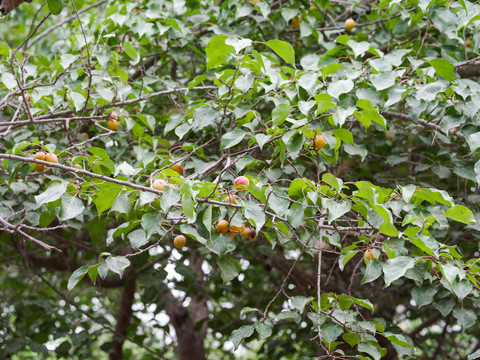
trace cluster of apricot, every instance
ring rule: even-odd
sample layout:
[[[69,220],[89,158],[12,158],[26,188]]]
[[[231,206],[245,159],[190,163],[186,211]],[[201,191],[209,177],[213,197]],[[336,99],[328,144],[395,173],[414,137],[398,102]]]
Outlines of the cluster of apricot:
[[[217,231],[221,234],[230,234],[232,241],[236,234],[240,234],[242,238],[254,240],[257,236],[256,230],[251,227],[246,227],[243,224],[239,226],[232,225],[226,220],[222,219],[217,223],[215,227]],[[242,191],[249,186],[249,180],[244,176],[238,176],[234,181],[234,186],[237,191]],[[238,198],[239,197],[233,194],[227,196],[225,200],[226,203],[235,204]]]
[[[54,163],[58,163],[58,157],[54,154],[51,153],[37,152],[34,156],[35,159],[49,162]],[[36,163],[35,166],[35,170],[38,172],[42,172],[46,169],[46,165]]]
[[[169,184],[166,180],[160,179],[155,179],[152,184],[152,188],[156,190],[162,191],[165,186],[169,187],[170,189],[174,189],[174,185],[173,184]],[[183,166],[179,164],[176,164],[172,165],[171,169],[178,173],[178,174],[183,175]]]
[[[238,226],[230,225],[227,220],[222,219],[217,223],[215,227],[217,231],[221,234],[226,234],[226,233],[230,234],[232,241],[237,233],[243,238],[248,238],[252,240],[256,239],[257,235],[255,229],[249,227],[245,228],[245,225]]]

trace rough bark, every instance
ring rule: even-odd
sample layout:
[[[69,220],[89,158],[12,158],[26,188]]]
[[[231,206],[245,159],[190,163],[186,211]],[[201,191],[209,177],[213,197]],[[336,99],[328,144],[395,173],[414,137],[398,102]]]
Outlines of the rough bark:
[[[463,78],[469,78],[473,77],[480,76],[480,63],[472,63],[470,64],[466,64],[462,66],[459,66],[456,70],[460,77]]]
[[[132,306],[134,301],[134,297],[136,288],[136,278],[132,278],[127,281],[123,290],[122,297],[120,305],[117,319],[117,323],[113,337],[112,341],[113,343],[113,347],[109,353],[109,360],[123,360],[123,352],[122,348],[127,334],[127,328],[130,323],[133,312]]]
[[[202,257],[198,255],[197,249],[191,249],[191,253],[189,256],[190,266],[197,278],[196,279],[195,291],[189,294],[191,301],[191,312],[185,307],[181,303],[171,292],[166,286],[158,296],[167,299],[165,310],[170,319],[170,324],[174,327],[178,345],[178,360],[205,360],[206,358],[204,346],[204,342],[207,330],[207,321],[209,312],[207,304],[207,300],[204,275],[201,267],[203,261]],[[196,324],[203,322],[200,326]]]
[[[179,360],[206,360],[206,359],[203,341],[204,339],[199,331],[195,331],[195,323],[192,317],[186,308],[182,306],[174,296],[169,291],[166,295],[169,300],[165,307],[165,311],[170,318],[170,323],[174,326],[178,344]]]

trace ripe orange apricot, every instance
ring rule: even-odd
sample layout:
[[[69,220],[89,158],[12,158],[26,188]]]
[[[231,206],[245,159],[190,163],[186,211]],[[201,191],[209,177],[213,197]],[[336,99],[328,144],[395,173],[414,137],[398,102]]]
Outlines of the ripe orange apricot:
[[[43,152],[37,152],[34,156],[35,159],[40,160],[45,160],[46,154]]]
[[[174,239],[174,244],[175,248],[180,249],[184,247],[186,243],[186,239],[185,236],[181,235],[177,235]]]
[[[81,135],[87,139],[89,139],[89,135],[85,132],[81,133]]]
[[[228,221],[222,219],[215,226],[217,231],[221,234],[225,234],[227,233],[229,229],[229,225]]]
[[[163,191],[164,186],[168,186],[171,189],[175,188],[173,184],[168,184],[165,180],[161,179],[156,179],[152,184],[152,188],[156,190]]]
[[[118,127],[118,121],[114,119],[109,119],[108,122],[108,126],[107,124],[109,130],[115,131]]]
[[[242,191],[243,186],[244,187],[247,188],[249,185],[249,181],[247,177],[243,176],[238,176],[234,181],[234,185],[236,189]]]
[[[245,227],[243,224],[241,226],[237,226],[231,225],[229,226],[229,230],[228,232],[231,236],[232,241],[233,240],[235,235],[244,231]]]
[[[298,28],[299,28],[300,24],[301,17],[300,16],[296,16],[291,19],[291,23],[293,27]]]
[[[255,239],[257,235],[255,229],[248,227],[243,230],[240,235],[241,235],[241,237],[246,239],[247,238],[251,238],[249,239],[253,240]]]
[[[46,166],[42,164],[35,164],[35,171],[39,172],[43,172],[46,168]]]
[[[316,135],[314,139],[314,145],[316,149],[321,149],[325,146],[326,142],[324,137],[321,135]]]
[[[364,253],[364,262],[365,260],[365,263],[367,258],[371,260],[371,261],[376,260],[374,261],[379,261],[380,259],[380,257],[379,257],[375,259],[373,254],[372,249],[367,249]]]
[[[355,21],[351,18],[350,18],[345,21],[345,26],[346,30],[350,31],[351,30],[353,29],[355,25]]]
[[[178,173],[178,174],[183,175],[183,166],[179,164],[176,164],[172,165],[172,170]]]
[[[45,157],[45,161],[53,163],[58,163],[58,158],[55,154],[48,153]]]

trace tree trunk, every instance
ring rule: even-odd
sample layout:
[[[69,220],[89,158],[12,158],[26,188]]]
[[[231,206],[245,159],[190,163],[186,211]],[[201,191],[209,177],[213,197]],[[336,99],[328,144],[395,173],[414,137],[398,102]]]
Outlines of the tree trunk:
[[[127,281],[123,291],[122,297],[119,310],[117,323],[113,337],[112,341],[113,343],[113,347],[109,353],[109,360],[123,360],[123,352],[122,348],[127,334],[127,328],[130,322],[133,311],[132,308],[136,287],[136,278],[132,277],[129,281]]]

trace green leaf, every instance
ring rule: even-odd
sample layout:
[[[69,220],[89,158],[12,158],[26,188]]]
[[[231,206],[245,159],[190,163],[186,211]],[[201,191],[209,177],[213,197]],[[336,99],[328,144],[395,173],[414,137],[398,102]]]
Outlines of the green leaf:
[[[5,42],[1,41],[0,42],[0,56],[5,57],[3,58],[8,58],[10,56],[10,52],[9,48]]]
[[[208,249],[216,254],[221,258],[222,258],[227,254],[235,250],[237,248],[236,247],[235,243],[231,241],[230,235],[226,234],[223,234],[209,242],[208,241],[206,245]]]
[[[114,201],[111,208],[111,211],[115,211],[119,213],[126,214],[130,211],[130,200],[127,194],[123,193],[118,196],[117,197]]]
[[[453,282],[452,287],[453,291],[460,301],[464,301],[463,300],[466,296],[470,294],[473,289],[473,286],[471,282],[466,279],[461,280],[457,279]]]
[[[443,83],[437,82],[433,82],[435,83],[430,83],[419,87],[418,91],[416,96],[417,100],[422,100],[426,102],[430,102],[434,100],[439,92],[441,92],[445,90],[445,86]]]
[[[205,49],[208,60],[207,65],[207,69],[211,69],[217,67],[215,66],[226,64],[227,56],[229,54],[235,52],[235,48],[233,46],[225,44],[225,41],[228,37],[224,35],[217,35],[210,40]]]
[[[281,313],[277,314],[276,318],[280,321],[281,320],[291,320],[298,324],[300,324],[301,320],[301,317],[297,312],[293,311],[282,311]]]
[[[343,202],[339,203],[335,201],[330,199],[322,198],[322,207],[327,209],[328,211],[328,222],[329,224],[333,221],[339,218],[351,210],[352,206],[352,203],[348,200],[344,200]]]
[[[456,78],[454,74],[454,65],[449,62],[448,60],[439,58],[435,58],[437,59],[430,60],[429,62],[434,68],[438,76],[442,77],[450,81],[454,81]]]
[[[61,197],[62,201],[59,216],[58,216],[60,221],[64,221],[75,217],[79,215],[84,211],[85,207],[81,200],[68,194],[63,194]]]
[[[331,186],[337,191],[335,192],[340,192],[342,188],[343,185],[343,181],[342,180],[337,178],[332,174],[328,173],[324,173],[322,176],[322,181]]]
[[[400,256],[393,259],[388,259],[385,263],[383,267],[384,276],[385,282],[387,287],[394,281],[405,275],[406,272],[414,266],[414,259],[410,257],[406,256]]]
[[[258,234],[265,223],[265,214],[263,210],[256,202],[249,200],[243,202],[245,218],[246,217],[252,224],[254,224],[257,232]]]
[[[475,224],[476,222],[475,216],[473,214],[469,209],[464,206],[460,205],[455,205],[446,211],[445,216],[446,217],[456,221],[459,222],[466,224]]]
[[[381,224],[379,228],[379,232],[384,234],[388,236],[395,237],[399,235],[399,233],[395,226],[391,223],[389,222],[385,222]]]
[[[147,213],[143,215],[141,219],[141,223],[142,227],[145,231],[147,238],[154,234],[155,233],[161,234],[164,231],[160,228],[160,224],[165,220],[165,215],[160,212],[150,212],[152,213]]]
[[[413,244],[429,255],[433,255],[438,249],[439,247],[438,242],[434,239],[428,236],[420,235],[415,234],[415,236],[409,236],[409,237]],[[414,233],[417,233],[417,230],[415,229]]]
[[[242,141],[246,134],[246,132],[241,129],[237,128],[236,129],[223,135],[221,141],[221,149],[227,149],[232,147],[236,145]]]
[[[234,345],[234,348],[237,349],[240,344],[243,340],[244,338],[248,338],[249,337],[253,334],[254,330],[254,326],[252,325],[244,325],[238,329],[234,330],[231,335],[231,339]]]
[[[240,38],[235,36],[232,36],[225,40],[225,44],[233,46],[235,49],[236,53],[238,53],[243,49],[247,47],[252,45],[252,40],[244,38]]]
[[[380,91],[388,88],[393,86],[395,84],[396,78],[398,73],[395,71],[384,71],[377,74],[370,75],[370,80],[372,84],[376,89],[378,91]]]
[[[240,264],[235,260],[229,257],[223,257],[217,259],[217,263],[219,267],[221,272],[221,276],[224,284],[232,280],[238,276],[240,269]]]
[[[330,323],[326,323],[321,326],[322,334],[322,340],[328,343],[332,343],[333,342],[342,334],[344,330],[343,327],[337,324]]]
[[[69,278],[67,287],[70,292],[83,278],[87,273],[90,266],[88,265],[84,265],[74,271]]]
[[[84,107],[86,99],[84,95],[78,92],[72,91],[70,91],[70,95],[73,102],[74,106],[77,111],[81,110]]]
[[[260,339],[262,339],[270,337],[272,333],[273,324],[270,320],[266,319],[264,322],[256,321],[254,324],[256,330],[259,335],[260,335]]]
[[[115,184],[109,183],[107,187],[104,188],[97,192],[97,196],[94,200],[96,207],[99,218],[102,213],[106,210],[110,209],[114,201],[122,190],[123,186]]]
[[[333,97],[338,99],[341,94],[350,92],[353,89],[354,85],[353,81],[349,80],[339,80],[330,84],[327,90],[327,93]]]
[[[271,40],[265,43],[265,44],[273,50],[277,55],[281,57],[284,61],[293,66],[295,66],[295,52],[292,46],[288,43],[284,41],[278,40]]]
[[[461,308],[457,308],[453,310],[453,316],[457,319],[458,323],[462,328],[464,330],[476,324],[477,316],[475,312],[469,309]]]
[[[414,348],[413,343],[411,339],[402,334],[396,334],[389,332],[385,332],[383,335],[393,343],[403,347],[411,348],[412,349]]]
[[[303,313],[305,306],[315,299],[312,297],[299,296],[295,296],[290,299],[291,305],[301,313]]]
[[[421,288],[417,287],[413,288],[412,292],[412,296],[415,302],[417,307],[422,307],[422,306],[431,304],[433,301],[434,296],[438,291],[438,287],[433,286],[430,284],[424,284]]]
[[[360,352],[366,353],[370,355],[375,360],[380,360],[381,358],[381,354],[378,348],[370,343],[366,341],[362,341],[358,343],[357,347]]]
[[[249,307],[245,307],[241,310],[240,315],[241,316],[243,316],[248,313],[253,312],[259,312],[260,314],[260,310],[256,308]]]
[[[452,284],[455,279],[459,273],[459,268],[453,264],[451,263],[448,263],[444,264],[440,264],[442,273],[449,284]]]
[[[353,333],[346,333],[342,335],[342,338],[352,347],[354,347],[361,339],[360,335]]]
[[[138,62],[140,58],[138,53],[136,49],[132,46],[130,42],[126,41],[122,44],[122,47],[125,52],[132,61],[133,59],[134,63],[137,63]]]
[[[361,281],[362,284],[368,283],[373,281],[377,279],[382,273],[382,265],[377,261],[369,261],[367,265],[364,278]]]
[[[470,135],[466,137],[466,139],[471,151],[473,152],[474,151],[480,147],[480,132],[475,132],[477,133],[470,134]]]
[[[343,271],[345,266],[348,262],[350,260],[358,253],[358,250],[352,249],[352,246],[343,249],[339,258],[339,267],[341,271]]]
[[[212,219],[212,205],[208,205],[204,212],[202,216],[202,222],[211,237]]]
[[[57,15],[62,11],[63,7],[63,1],[61,0],[47,0],[47,3],[49,10],[53,15]]]
[[[373,312],[374,308],[373,304],[367,299],[359,299],[352,296],[353,297],[350,297],[356,304],[368,309]]]
[[[182,197],[182,208],[184,213],[187,218],[188,223],[192,223],[195,222],[196,216],[196,214],[194,210],[194,204],[191,196],[185,193]]]
[[[178,203],[181,199],[181,194],[175,189],[171,189],[167,187],[164,187],[163,194],[161,197],[160,201],[160,205],[162,209],[166,212],[174,205]]]
[[[446,317],[452,310],[456,303],[456,301],[453,297],[449,297],[438,301],[437,301],[433,303],[437,310],[441,313],[443,317]]]
[[[98,269],[101,264],[97,264],[90,266],[88,270],[88,274],[93,284],[95,285],[97,276],[98,276]]]
[[[469,355],[468,354],[467,360],[472,360],[479,359],[480,357],[480,349],[476,351]]]
[[[113,257],[111,256],[107,258],[105,262],[109,270],[110,270],[116,273],[122,278],[123,276],[124,271],[129,265],[130,267],[130,262],[126,257],[122,256],[117,256]]]
[[[276,126],[280,126],[286,119],[288,115],[289,115],[292,108],[290,105],[286,104],[278,104],[272,112],[272,117],[273,125]]]
[[[61,182],[54,182],[49,185],[46,191],[45,191],[39,195],[35,196],[36,206],[35,208],[39,208],[42,204],[49,203],[57,200],[61,198],[62,195],[66,192],[67,188],[65,183]]]
[[[128,238],[133,249],[138,249],[147,243],[147,238],[143,229],[137,229],[128,234]]]
[[[325,93],[321,93],[314,96],[317,106],[317,114],[321,114],[335,107],[335,104],[330,100],[332,100],[330,95]]]
[[[416,189],[416,186],[414,185],[406,185],[408,186],[403,186],[401,187],[402,195],[403,198],[406,203],[409,203]]]

